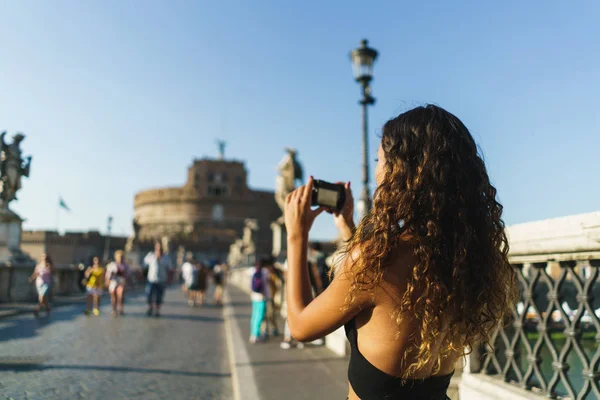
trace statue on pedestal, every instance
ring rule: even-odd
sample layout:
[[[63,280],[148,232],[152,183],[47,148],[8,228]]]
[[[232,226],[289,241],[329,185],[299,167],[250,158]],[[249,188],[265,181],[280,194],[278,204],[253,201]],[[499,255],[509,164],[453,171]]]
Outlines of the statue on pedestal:
[[[21,188],[21,176],[29,177],[32,156],[23,157],[20,145],[25,136],[20,133],[14,134],[12,144],[7,144],[5,141],[6,131],[0,134],[0,261],[6,261],[17,262],[28,257],[21,252],[21,231],[22,219],[15,213],[9,209],[9,203],[17,199],[17,193]]]
[[[26,136],[18,132],[13,138],[13,142],[9,145],[5,142],[6,131],[0,134],[0,198],[3,208],[8,208],[8,204],[12,201],[17,199],[16,195],[21,186],[21,176],[29,177],[32,156],[29,156],[23,159],[20,144]]]
[[[244,222],[243,234],[241,239],[237,239],[230,246],[229,252],[227,260],[230,266],[235,266],[255,263],[257,248],[256,237],[256,233],[259,229],[258,222],[256,219],[246,219]]]
[[[303,172],[302,167],[296,158],[297,154],[296,150],[292,148],[285,148],[287,153],[277,167],[279,174],[276,178],[275,193],[275,199],[283,214],[285,207],[285,200],[288,194],[292,192],[296,187],[296,180],[303,184]],[[283,222],[283,216],[279,219]]]
[[[135,250],[138,246],[139,240],[139,233],[141,225],[139,223],[137,217],[134,217],[132,221],[133,235],[127,239],[127,241],[125,247],[126,252],[131,252]]]
[[[257,219],[246,219],[244,223],[243,236],[242,238],[244,246],[245,254],[248,255],[254,254],[256,251],[256,233],[259,228]]]
[[[286,234],[283,214],[285,209],[285,202],[286,198],[296,187],[297,180],[301,185],[303,182],[303,170],[301,165],[297,159],[297,150],[290,148],[285,148],[287,153],[277,167],[279,174],[276,178],[275,195],[275,199],[282,212],[281,216],[270,225],[273,233],[272,252],[273,256],[278,257],[285,257],[286,253]]]

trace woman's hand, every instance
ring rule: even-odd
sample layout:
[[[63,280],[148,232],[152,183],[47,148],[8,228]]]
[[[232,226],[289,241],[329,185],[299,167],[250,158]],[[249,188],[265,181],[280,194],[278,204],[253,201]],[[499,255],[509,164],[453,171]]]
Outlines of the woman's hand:
[[[353,219],[354,209],[354,201],[352,193],[350,186],[350,181],[344,185],[345,189],[345,201],[343,206],[341,210],[333,213],[334,217],[334,222],[340,233],[343,240],[348,241],[352,237],[355,227]]]
[[[284,214],[286,227],[288,238],[308,238],[308,234],[316,217],[326,209],[323,206],[315,210],[311,210],[311,197],[314,181],[311,175],[307,185],[298,188],[288,195],[286,199],[285,210]]]

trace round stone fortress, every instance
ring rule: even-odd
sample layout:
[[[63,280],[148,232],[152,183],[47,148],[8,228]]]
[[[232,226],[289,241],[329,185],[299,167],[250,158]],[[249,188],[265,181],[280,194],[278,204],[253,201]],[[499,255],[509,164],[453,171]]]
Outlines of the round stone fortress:
[[[274,199],[274,193],[270,191],[252,190],[247,185],[247,172],[243,162],[221,159],[196,159],[188,170],[187,182],[181,187],[169,187],[147,190],[137,193],[134,201],[135,219],[139,227],[137,238],[143,250],[149,250],[155,240],[168,239],[171,251],[181,247],[191,251],[200,259],[225,260],[231,244],[242,236],[245,220],[250,218],[257,220],[256,244],[257,256],[271,254],[272,238],[270,223],[280,216],[281,212]]]

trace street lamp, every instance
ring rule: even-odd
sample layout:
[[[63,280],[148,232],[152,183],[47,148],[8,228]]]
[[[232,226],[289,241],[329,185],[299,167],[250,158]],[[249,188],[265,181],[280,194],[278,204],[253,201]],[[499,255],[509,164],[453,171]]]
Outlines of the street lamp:
[[[361,195],[358,206],[359,219],[361,219],[368,213],[371,208],[371,200],[369,186],[368,146],[368,129],[367,106],[375,103],[375,99],[371,95],[371,90],[370,83],[373,77],[373,66],[378,54],[376,50],[368,47],[368,41],[363,39],[359,47],[351,51],[350,56],[353,66],[355,78],[362,88],[362,99],[358,102],[362,106],[363,150],[363,161],[362,165],[363,173],[363,186]]]
[[[110,242],[113,219],[113,218],[110,214],[107,219],[107,235],[105,239],[105,243],[104,256],[103,258],[105,262],[109,262],[110,252]]]

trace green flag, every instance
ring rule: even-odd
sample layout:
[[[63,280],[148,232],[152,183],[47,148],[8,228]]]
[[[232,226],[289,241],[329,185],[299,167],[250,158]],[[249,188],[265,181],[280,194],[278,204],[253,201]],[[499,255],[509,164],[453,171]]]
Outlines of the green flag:
[[[65,209],[65,210],[70,212],[71,211],[70,209],[65,202],[62,197],[59,197],[59,207]]]

